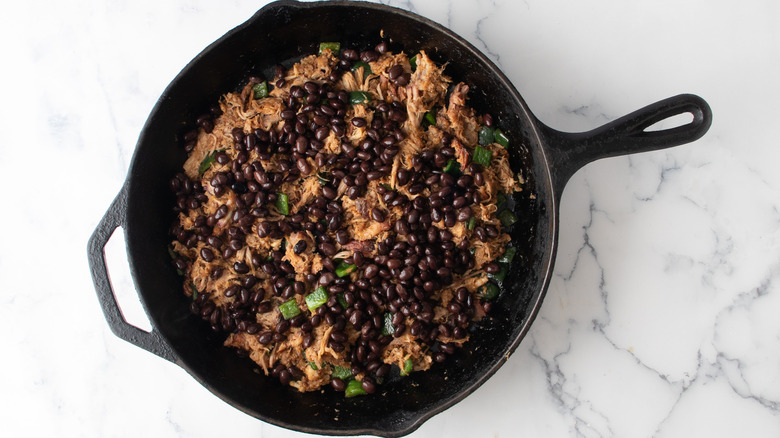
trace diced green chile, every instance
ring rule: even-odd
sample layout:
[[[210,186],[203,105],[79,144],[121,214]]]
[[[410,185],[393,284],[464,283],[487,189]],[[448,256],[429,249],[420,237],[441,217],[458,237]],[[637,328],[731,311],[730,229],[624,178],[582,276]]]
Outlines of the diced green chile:
[[[368,104],[371,100],[371,96],[369,93],[361,91],[353,91],[349,93],[350,103],[354,105],[361,104]]]
[[[490,301],[494,299],[499,295],[500,291],[499,287],[493,283],[486,283],[480,290],[478,294],[479,298],[480,298],[484,301]]]
[[[310,311],[314,311],[319,307],[327,302],[329,296],[326,289],[322,285],[312,292],[305,297],[305,301]]]
[[[472,217],[467,220],[466,225],[466,226],[469,231],[474,230],[476,222],[476,218],[472,216]]]
[[[337,276],[341,278],[350,274],[356,270],[357,266],[352,264],[348,264],[342,261],[337,265],[335,272]]]
[[[369,75],[373,74],[373,70],[372,72],[370,65],[366,63],[361,61],[356,61],[351,69],[352,72],[356,72],[361,66],[363,69],[363,80],[365,80]]]
[[[487,126],[482,126],[478,134],[478,141],[480,145],[485,146],[494,142],[494,135],[495,129]]]
[[[491,151],[480,146],[476,146],[473,153],[472,162],[479,164],[484,167],[489,167],[492,159],[492,153]]]
[[[417,54],[409,59],[410,67],[411,65],[412,70],[415,70],[417,66]]]
[[[497,195],[497,199],[496,203],[497,207],[501,207],[506,201],[506,195],[503,194],[503,192],[499,192]]]
[[[286,194],[279,192],[278,194],[277,192],[276,206],[280,213],[284,215],[289,215],[289,207],[288,198]]]
[[[413,368],[413,363],[411,359],[406,359],[404,363],[403,369],[401,371],[401,375],[405,375],[404,376],[408,375],[412,372]]]
[[[254,85],[252,88],[254,92],[254,99],[259,99],[267,97],[269,93],[268,90],[268,85],[266,81],[263,81]]]
[[[356,380],[352,380],[348,382],[345,392],[345,397],[351,397],[368,394],[363,390],[361,381]]]
[[[426,112],[424,116],[424,119],[428,124],[436,126],[436,120],[435,111],[436,110],[432,109],[430,111]]]
[[[447,163],[443,169],[443,172],[448,173],[454,176],[456,176],[460,174],[460,164],[454,159],[450,159]]]
[[[325,50],[329,50],[335,55],[339,54],[340,48],[340,43],[338,42],[321,42],[319,46],[319,50],[318,54],[322,54]]]
[[[502,282],[504,281],[509,270],[509,264],[499,264],[501,269],[498,273],[492,274],[488,274],[488,277],[498,282]]]
[[[494,142],[498,143],[504,147],[508,147],[509,141],[509,139],[501,129],[495,129],[494,134]]]
[[[338,378],[344,380],[351,379],[352,375],[351,369],[348,367],[334,366],[331,373],[331,378]]]
[[[498,218],[501,222],[504,227],[508,227],[516,223],[518,219],[512,211],[508,210],[503,210],[498,214]]]
[[[299,315],[302,312],[298,306],[297,301],[293,298],[279,305],[279,309],[284,319],[287,320]]]
[[[507,246],[503,255],[497,259],[497,262],[502,263],[511,263],[513,260],[516,254],[517,250],[516,248],[512,246]]]

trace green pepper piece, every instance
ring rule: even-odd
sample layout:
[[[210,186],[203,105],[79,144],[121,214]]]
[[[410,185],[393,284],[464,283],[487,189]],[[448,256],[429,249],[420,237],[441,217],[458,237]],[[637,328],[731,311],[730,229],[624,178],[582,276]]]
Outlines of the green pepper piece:
[[[348,264],[342,261],[337,265],[335,272],[339,278],[344,277],[350,274],[356,270],[357,266],[352,264]]]
[[[474,229],[475,227],[476,222],[476,218],[472,216],[472,217],[467,220],[466,225],[467,229],[470,231]]]
[[[409,59],[409,61],[410,65],[413,71],[416,70],[417,64],[417,55],[416,55]]]
[[[212,152],[205,156],[198,168],[198,172],[201,177],[211,166],[215,161],[215,153],[213,150]]]
[[[478,297],[485,301],[490,301],[494,299],[499,295],[500,291],[499,287],[493,283],[488,283],[481,288],[479,294],[478,292]]]
[[[504,192],[499,192],[497,195],[497,203],[496,201],[497,207],[501,207],[506,201],[506,196],[502,193]]]
[[[443,169],[443,172],[448,173],[456,177],[460,175],[460,164],[454,159],[450,159],[447,163]]]
[[[498,218],[501,222],[504,227],[509,227],[516,223],[518,219],[517,218],[512,211],[508,210],[503,210],[498,214]]]
[[[488,274],[488,277],[498,282],[503,282],[506,277],[507,273],[508,275],[509,265],[507,264],[499,264],[501,269],[498,273],[492,274]]]
[[[361,381],[355,380],[349,381],[345,390],[345,397],[351,397],[368,394],[363,390]]]
[[[473,153],[472,162],[479,164],[484,167],[489,167],[492,159],[492,153],[491,151],[480,146],[476,146]]]
[[[322,285],[312,292],[305,297],[305,301],[308,308],[312,312],[322,305],[326,303],[329,297],[326,289]]]
[[[478,141],[480,145],[485,146],[494,142],[494,135],[495,129],[487,126],[482,126],[479,132],[478,137]]]
[[[426,112],[424,116],[424,119],[428,124],[436,126],[436,120],[435,111],[436,110],[432,109],[430,111]]]
[[[497,260],[498,263],[505,263],[507,264],[512,262],[516,254],[517,250],[516,248],[512,246],[508,246],[505,250],[504,254],[500,257]]]
[[[302,312],[298,306],[297,301],[293,298],[279,305],[279,309],[284,319],[287,320],[299,315]]]
[[[495,129],[494,134],[494,142],[498,143],[504,147],[507,148],[509,143],[509,138],[499,129]]]
[[[331,378],[338,378],[344,380],[351,379],[352,375],[351,369],[348,367],[334,366],[331,373]]]
[[[267,81],[263,81],[254,85],[252,88],[254,92],[254,99],[256,100],[267,97],[269,93],[268,90],[268,86]]]
[[[413,363],[411,359],[410,358],[405,360],[403,368],[400,373],[402,376],[406,376],[410,374],[412,372],[413,368]]]
[[[371,96],[369,93],[361,91],[353,91],[349,93],[350,103],[354,105],[361,104],[368,104],[371,100]]]
[[[393,335],[395,331],[395,329],[393,325],[392,324],[392,314],[388,312],[386,312],[385,314],[384,312],[382,331],[382,335]]]
[[[321,42],[319,46],[319,49],[318,54],[322,54],[325,50],[329,50],[335,55],[339,54],[340,48],[340,43],[338,42]]]
[[[373,72],[369,64],[361,61],[356,61],[353,65],[351,69],[352,72],[356,72],[361,66],[363,69],[363,79],[365,82],[365,80],[369,75],[373,74]]]
[[[289,207],[288,198],[286,194],[279,192],[277,192],[276,207],[282,215],[289,215]]]

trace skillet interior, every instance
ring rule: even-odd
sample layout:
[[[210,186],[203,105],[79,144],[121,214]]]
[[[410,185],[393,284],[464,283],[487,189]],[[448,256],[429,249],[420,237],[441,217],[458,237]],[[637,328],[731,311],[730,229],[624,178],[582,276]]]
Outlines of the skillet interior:
[[[126,235],[128,256],[138,292],[152,323],[180,359],[176,362],[218,396],[251,415],[277,425],[307,432],[344,435],[369,433],[390,436],[409,433],[430,416],[445,409],[473,391],[502,364],[524,336],[541,302],[548,279],[555,243],[555,222],[549,174],[533,121],[523,101],[506,77],[478,51],[453,33],[419,16],[381,5],[345,2],[310,3],[282,2],[269,5],[244,24],[207,48],[180,73],[160,98],[143,129],[130,167]],[[178,140],[194,120],[227,91],[238,89],[253,74],[271,78],[274,65],[281,62],[286,68],[301,57],[315,52],[320,41],[340,41],[343,47],[368,48],[378,43],[383,28],[395,51],[402,49],[411,54],[423,48],[438,63],[448,62],[446,74],[471,86],[470,103],[479,113],[491,112],[511,138],[512,168],[527,178],[526,190],[517,199],[516,211],[521,220],[512,230],[512,240],[519,250],[504,290],[489,320],[483,321],[464,348],[443,364],[435,364],[432,370],[384,383],[376,395],[347,399],[332,390],[302,394],[254,371],[255,365],[221,346],[224,334],[213,334],[206,324],[188,312],[188,301],[181,291],[181,279],[172,268],[166,250],[174,200],[167,187],[169,178],[179,170],[186,157]]]

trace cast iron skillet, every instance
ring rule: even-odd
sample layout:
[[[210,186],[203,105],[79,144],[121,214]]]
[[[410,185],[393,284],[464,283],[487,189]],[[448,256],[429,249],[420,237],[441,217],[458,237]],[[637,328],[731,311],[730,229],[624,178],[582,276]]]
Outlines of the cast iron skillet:
[[[563,187],[572,174],[586,164],[600,158],[659,149],[697,140],[711,125],[711,110],[699,96],[679,95],[651,105],[590,132],[574,134],[559,132],[546,126],[531,114],[518,92],[497,67],[469,43],[446,28],[409,12],[381,5],[342,1],[311,3],[280,1],[262,8],[253,17],[212,44],[184,68],[163,93],[142,130],[125,184],[100,222],[89,243],[89,257],[94,283],[109,326],[117,336],[180,366],[214,394],[239,409],[266,422],[304,432],[337,435],[373,434],[391,437],[409,434],[426,420],[469,395],[496,372],[523,339],[539,309],[552,273],[556,250],[559,203]],[[364,49],[377,45],[382,28],[395,49],[412,54],[423,48],[437,63],[448,62],[446,74],[471,85],[470,102],[478,113],[491,112],[511,139],[512,168],[527,179],[526,189],[513,206],[521,220],[510,232],[519,253],[490,320],[482,322],[465,348],[429,371],[385,383],[377,394],[349,399],[331,390],[302,394],[256,372],[252,364],[220,345],[223,339],[188,311],[188,303],[166,250],[174,200],[168,189],[168,181],[186,159],[178,140],[188,124],[226,92],[237,89],[253,73],[273,78],[272,67],[281,61],[287,67],[303,55],[315,53],[320,41],[339,41],[344,45]],[[148,333],[128,324],[121,315],[109,282],[102,248],[117,227],[124,228],[129,263],[136,287],[153,327]],[[674,128],[646,133],[645,127],[683,112],[693,114],[693,122]]]

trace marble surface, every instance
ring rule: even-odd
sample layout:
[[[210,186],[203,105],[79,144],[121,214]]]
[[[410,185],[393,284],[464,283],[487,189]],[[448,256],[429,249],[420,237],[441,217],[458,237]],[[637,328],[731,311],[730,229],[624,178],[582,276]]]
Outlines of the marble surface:
[[[425,423],[412,437],[695,437],[780,436],[780,173],[776,128],[780,115],[780,9],[774,0],[623,0],[566,1],[562,0],[393,0],[388,3],[424,15],[454,30],[480,48],[503,69],[541,120],[560,130],[585,131],[662,98],[685,92],[699,94],[712,105],[715,120],[709,133],[697,142],[669,150],[598,161],[583,168],[569,182],[562,199],[559,255],[549,292],[532,330],[503,368],[471,397]],[[180,368],[116,338],[105,323],[93,289],[86,258],[86,241],[124,180],[139,132],[158,96],[181,68],[204,47],[252,15],[265,1],[29,0],[8,4],[0,15],[3,67],[0,71],[0,174],[4,175],[0,280],[0,434],[4,436],[249,436],[269,438],[306,436],[257,421],[220,401]],[[110,270],[124,314],[134,325],[149,328],[128,275],[121,233],[107,246]]]

